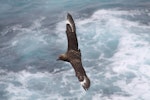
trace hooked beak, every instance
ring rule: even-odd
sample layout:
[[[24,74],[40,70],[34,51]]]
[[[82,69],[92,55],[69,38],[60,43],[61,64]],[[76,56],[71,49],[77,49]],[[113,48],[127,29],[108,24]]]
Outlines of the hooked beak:
[[[56,61],[59,61],[61,59],[57,58]]]

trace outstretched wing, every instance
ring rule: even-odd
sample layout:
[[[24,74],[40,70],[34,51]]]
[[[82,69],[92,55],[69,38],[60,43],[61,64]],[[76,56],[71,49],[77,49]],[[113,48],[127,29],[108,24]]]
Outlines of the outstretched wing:
[[[74,21],[71,15],[68,13],[67,18],[66,31],[68,42],[68,50],[72,50],[70,49],[74,50],[78,50],[78,42],[76,34],[76,30]]]
[[[90,81],[86,74],[86,73],[82,65],[81,60],[77,59],[74,59],[70,61],[70,62],[74,69],[77,77],[78,77],[78,79],[80,82],[82,86],[85,90],[89,90],[88,89],[90,86]]]

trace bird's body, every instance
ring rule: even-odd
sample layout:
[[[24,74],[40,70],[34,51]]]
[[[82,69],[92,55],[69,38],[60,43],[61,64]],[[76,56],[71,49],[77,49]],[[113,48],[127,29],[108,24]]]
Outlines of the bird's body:
[[[79,48],[78,50],[78,42],[76,34],[76,31],[75,24],[71,15],[69,13],[67,16],[66,32],[66,33],[68,41],[68,49],[66,53],[65,54],[61,54],[59,57],[59,60],[61,60],[65,61],[70,62],[74,69],[77,77],[78,77],[78,79],[82,85],[85,90],[87,90],[90,86],[90,81],[86,74],[86,73],[82,65],[81,57],[81,53]]]

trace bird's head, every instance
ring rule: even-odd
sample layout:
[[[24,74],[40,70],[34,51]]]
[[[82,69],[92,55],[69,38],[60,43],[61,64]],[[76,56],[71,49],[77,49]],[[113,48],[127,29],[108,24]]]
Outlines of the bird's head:
[[[59,55],[59,56],[57,60],[67,61],[68,60],[66,54],[63,54]]]

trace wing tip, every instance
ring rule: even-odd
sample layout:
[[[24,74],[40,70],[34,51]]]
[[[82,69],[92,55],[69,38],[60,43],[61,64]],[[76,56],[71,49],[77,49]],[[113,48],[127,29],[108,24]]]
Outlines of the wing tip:
[[[81,83],[81,84],[85,91],[87,91],[89,89],[90,85],[90,81],[88,77],[86,76],[84,76],[84,80],[79,82]]]
[[[75,32],[75,25],[72,17],[70,13],[67,13],[67,19],[66,24],[68,24],[71,28],[71,32]]]
[[[68,12],[67,14],[67,18],[72,15]]]

